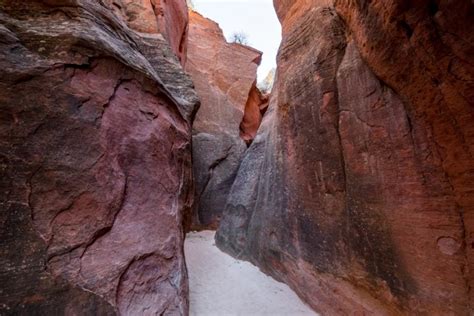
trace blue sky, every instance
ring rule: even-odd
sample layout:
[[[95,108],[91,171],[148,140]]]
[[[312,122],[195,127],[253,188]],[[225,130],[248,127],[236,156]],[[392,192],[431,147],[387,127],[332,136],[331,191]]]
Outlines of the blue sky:
[[[209,18],[217,22],[223,30],[226,38],[230,38],[231,35],[236,32],[242,32],[246,34],[250,45],[264,53],[261,65],[258,70],[258,81],[262,80],[272,68],[276,67],[276,56],[281,39],[281,27],[274,9],[272,0],[193,0],[196,11]]]

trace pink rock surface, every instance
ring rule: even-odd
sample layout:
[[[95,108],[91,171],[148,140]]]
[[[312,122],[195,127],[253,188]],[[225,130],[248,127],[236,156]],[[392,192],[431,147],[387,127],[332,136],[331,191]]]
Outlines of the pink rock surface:
[[[204,17],[196,12],[190,11],[189,51],[188,55],[189,61],[185,70],[190,74],[194,82],[202,104],[193,126],[196,131],[206,131],[221,130],[231,135],[239,134],[239,127],[252,86],[256,78],[256,71],[261,59],[262,53],[250,47],[234,43],[227,43],[222,31],[217,23]]]
[[[262,53],[250,47],[234,43],[227,43],[222,31],[215,22],[206,18],[195,12],[190,12],[189,48],[186,69],[193,79],[198,94],[201,100],[201,105],[193,126],[193,167],[196,180],[196,198],[194,224],[195,228],[216,229],[218,225],[227,196],[246,147],[245,142],[241,137],[240,130],[246,108],[258,107],[253,98],[255,90],[256,71],[260,61]],[[257,116],[256,124],[261,123]]]
[[[184,225],[192,204],[191,124],[198,102],[192,84],[164,39],[151,35],[138,36],[106,8],[92,1],[64,7],[62,3],[49,1],[47,7],[40,2],[20,3],[13,1],[3,5],[0,30],[1,46],[0,107],[2,115],[0,144],[2,153],[1,186],[1,203],[6,206],[0,221],[2,231],[0,277],[0,313],[57,315],[62,314],[161,314],[184,315],[188,314],[188,284],[183,252]]]

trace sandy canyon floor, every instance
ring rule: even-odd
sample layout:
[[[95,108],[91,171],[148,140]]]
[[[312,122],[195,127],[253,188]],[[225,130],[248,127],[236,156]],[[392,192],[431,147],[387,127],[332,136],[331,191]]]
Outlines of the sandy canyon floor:
[[[317,315],[297,297],[295,293],[286,285],[275,280],[261,272],[258,268],[247,262],[238,260],[222,252],[215,246],[214,239],[215,232],[211,231],[189,233],[186,238],[185,247],[190,286],[190,315],[197,316],[232,316],[236,315],[247,316],[287,316]]]

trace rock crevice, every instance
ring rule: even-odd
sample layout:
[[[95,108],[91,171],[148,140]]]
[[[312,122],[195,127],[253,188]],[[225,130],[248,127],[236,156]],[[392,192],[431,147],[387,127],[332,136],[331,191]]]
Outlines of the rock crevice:
[[[261,96],[255,84],[257,68],[260,62],[262,53],[250,47],[234,43],[228,43],[218,25],[212,21],[195,12],[190,11],[190,20],[188,62],[186,68],[193,79],[202,102],[193,127],[193,167],[196,180],[195,209],[194,213],[193,228],[198,229],[217,229],[230,188],[233,182],[243,155],[247,147],[245,141],[249,142],[255,133],[261,119],[259,107],[261,102]]]

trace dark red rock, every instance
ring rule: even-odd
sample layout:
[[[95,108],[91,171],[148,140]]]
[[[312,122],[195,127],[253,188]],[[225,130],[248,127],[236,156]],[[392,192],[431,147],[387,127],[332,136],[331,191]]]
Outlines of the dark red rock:
[[[191,83],[165,40],[159,36],[134,33],[106,7],[94,2],[62,1],[34,2],[5,1],[1,4],[0,49],[1,176],[0,255],[0,314],[83,315],[163,313],[184,316],[188,311],[188,285],[183,252],[184,218],[189,216],[192,202],[191,141],[191,124],[198,100]]]
[[[416,191],[431,191],[430,199],[422,203],[423,214],[436,211],[443,212],[427,222],[435,233],[430,239],[430,247],[433,253],[432,259],[437,262],[434,239],[449,238],[458,250],[451,260],[455,262],[450,270],[444,267],[423,269],[424,279],[437,279],[440,271],[447,277],[462,272],[462,278],[452,281],[458,288],[450,294],[458,297],[460,304],[465,298],[465,292],[469,292],[470,309],[473,309],[474,293],[471,289],[474,285],[474,126],[474,56],[474,3],[468,0],[454,1],[420,1],[413,3],[393,1],[369,4],[337,2],[337,9],[351,29],[362,56],[368,61],[371,68],[382,80],[395,89],[406,102],[406,107],[410,120],[413,143],[423,175],[427,183]],[[451,217],[450,231],[438,230],[442,223],[437,217]],[[425,286],[425,291],[433,291],[433,286]],[[387,50],[386,42],[393,43]]]
[[[363,314],[388,315],[413,314],[446,315],[468,315],[471,310],[471,253],[473,193],[472,129],[473,111],[472,27],[473,5],[468,1],[451,2],[439,6],[431,3],[410,4],[405,1],[334,1],[306,1],[275,1],[283,29],[283,41],[279,52],[277,76],[269,107],[255,140],[245,155],[230,193],[216,239],[218,247],[238,257],[246,258],[274,277],[289,284],[301,297],[319,312],[332,315]]]
[[[195,12],[190,12],[190,20],[188,61],[186,69],[192,77],[201,101],[201,106],[193,126],[193,165],[196,187],[194,228],[217,228],[228,193],[233,182],[243,154],[247,148],[243,140],[240,136],[240,129],[247,103],[256,106],[248,98],[253,96],[255,89],[256,72],[262,53],[250,47],[234,43],[227,43],[222,32],[217,23],[202,16]]]

